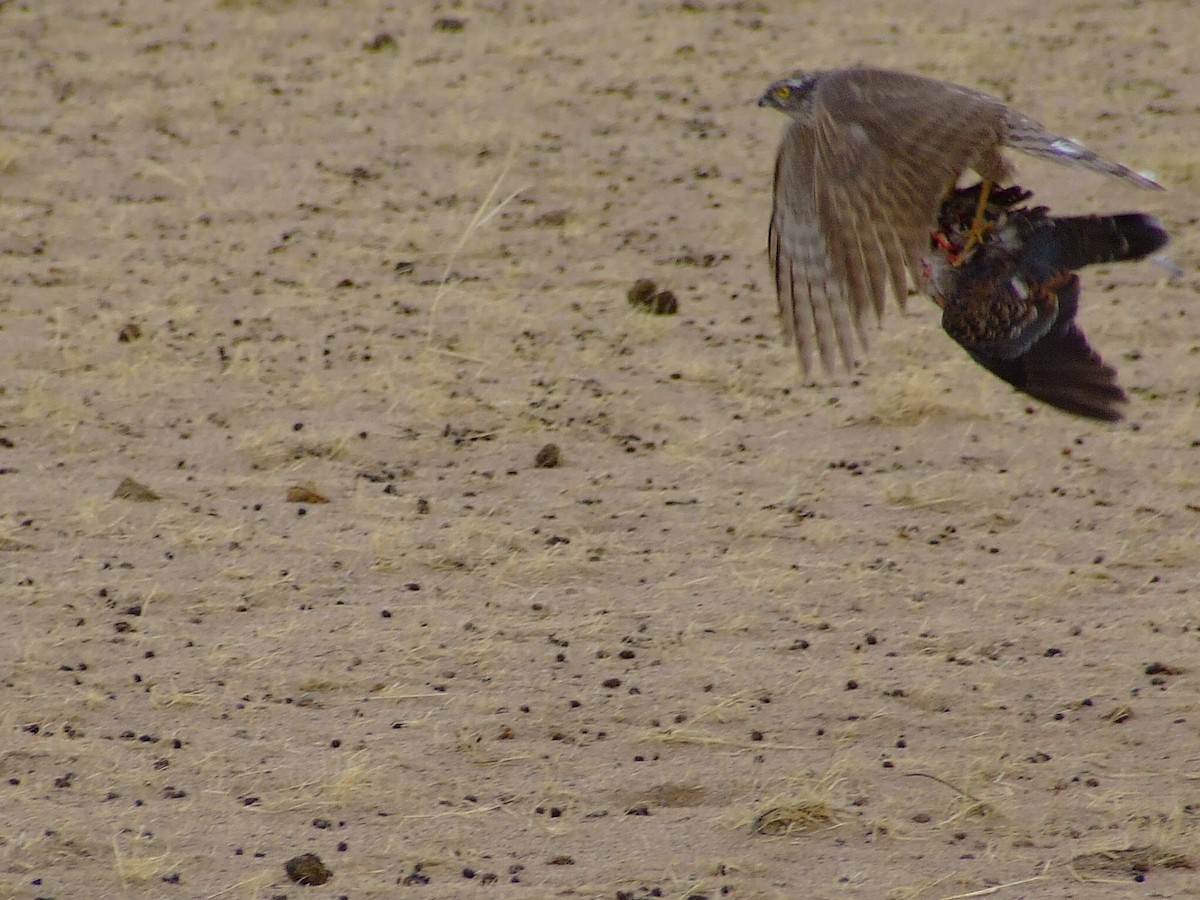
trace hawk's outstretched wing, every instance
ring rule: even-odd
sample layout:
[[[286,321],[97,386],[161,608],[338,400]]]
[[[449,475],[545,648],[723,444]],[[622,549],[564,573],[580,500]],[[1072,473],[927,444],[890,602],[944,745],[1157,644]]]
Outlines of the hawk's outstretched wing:
[[[872,79],[864,69],[825,74],[812,92],[812,118],[793,118],[782,140],[776,164],[769,246],[785,333],[797,344],[802,368],[810,372],[814,345],[827,372],[834,369],[838,352],[847,368],[855,361],[855,331],[866,348],[870,309],[882,316],[888,289],[901,305],[907,294],[906,270],[916,273],[942,200],[966,168],[998,166],[992,152],[1001,140],[1004,107],[990,98],[937,81],[888,73]]]

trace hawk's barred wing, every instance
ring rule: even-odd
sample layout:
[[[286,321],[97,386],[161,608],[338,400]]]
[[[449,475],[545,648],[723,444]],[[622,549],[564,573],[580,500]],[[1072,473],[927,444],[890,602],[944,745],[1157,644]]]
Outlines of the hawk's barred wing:
[[[859,70],[824,75],[814,91],[812,120],[793,119],[783,139],[776,165],[770,248],[785,330],[798,346],[801,364],[808,373],[814,344],[827,371],[834,369],[838,352],[847,368],[854,362],[855,332],[866,347],[870,309],[882,316],[888,288],[901,305],[907,294],[906,270],[916,273],[943,198],[966,168],[981,164],[1000,139],[1003,106],[990,98],[918,77],[865,78]]]
[[[835,363],[833,309],[846,310],[842,284],[834,279],[830,254],[817,213],[813,174],[813,129],[808,122],[793,119],[781,145],[775,168],[775,197],[769,231],[769,252],[774,272],[780,313],[785,336],[796,345],[802,369],[807,373],[811,368],[815,337],[826,369],[831,371]]]

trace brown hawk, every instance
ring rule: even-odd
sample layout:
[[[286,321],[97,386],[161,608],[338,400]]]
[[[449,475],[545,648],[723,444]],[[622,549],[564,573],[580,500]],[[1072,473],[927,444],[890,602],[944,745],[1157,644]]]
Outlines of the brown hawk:
[[[907,294],[906,270],[917,279],[941,205],[967,169],[975,170],[984,184],[968,244],[978,239],[990,184],[1007,182],[1012,170],[1000,148],[1010,147],[1068,165],[1081,166],[1147,188],[1162,189],[1156,182],[1122,165],[1104,159],[1071,139],[1053,134],[1037,122],[987,94],[939,80],[906,73],[868,68],[852,68],[797,74],[771,84],[758,103],[784,111],[791,120],[781,142],[776,163],[769,247],[785,334],[796,346],[805,375],[811,370],[814,345],[827,372],[834,370],[838,353],[848,370],[854,362],[856,341],[867,347],[869,310],[881,317],[888,288],[901,305]]]

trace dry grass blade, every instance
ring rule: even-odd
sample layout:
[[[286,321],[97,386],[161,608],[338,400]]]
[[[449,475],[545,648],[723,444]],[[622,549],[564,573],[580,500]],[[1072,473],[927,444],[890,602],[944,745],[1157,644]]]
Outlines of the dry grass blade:
[[[965,893],[956,894],[941,898],[939,900],[965,900],[977,897],[993,896],[1007,889],[1045,880],[1047,876],[1048,865],[1043,868],[1043,872],[1035,876],[989,887]]]
[[[497,215],[527,187],[523,186],[514,190],[493,206],[493,201],[512,166],[516,151],[516,145],[514,142],[507,153],[503,167],[456,243],[447,260],[428,314],[428,322],[426,340],[427,345],[432,344],[435,327],[435,316],[446,289],[452,268],[459,255],[475,232]]]
[[[796,832],[811,832],[835,827],[839,825],[835,811],[822,801],[809,800],[779,805],[766,810],[755,817],[751,826],[752,831],[757,834],[774,835],[784,835]]]
[[[1091,881],[1115,879],[1125,882],[1132,875],[1141,874],[1156,868],[1171,869],[1194,869],[1194,863],[1190,858],[1158,846],[1150,845],[1113,850],[1104,850],[1080,855],[1073,858],[1068,866],[1073,875],[1081,881]]]
[[[920,777],[927,778],[947,787],[966,798],[981,806],[986,806],[985,802],[945,780],[937,776],[928,773],[920,772],[914,772],[910,773],[906,773],[906,777]]]

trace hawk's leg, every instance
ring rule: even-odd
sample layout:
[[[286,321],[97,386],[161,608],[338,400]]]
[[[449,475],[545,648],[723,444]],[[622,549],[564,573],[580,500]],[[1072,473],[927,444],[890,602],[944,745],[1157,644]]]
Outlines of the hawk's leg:
[[[986,211],[992,185],[992,181],[988,179],[982,179],[979,186],[979,198],[971,226],[965,237],[962,249],[957,258],[952,261],[952,265],[960,265],[965,259],[967,252],[978,244],[982,243],[983,237],[993,226],[986,219]]]

